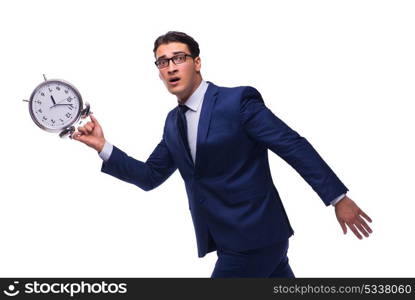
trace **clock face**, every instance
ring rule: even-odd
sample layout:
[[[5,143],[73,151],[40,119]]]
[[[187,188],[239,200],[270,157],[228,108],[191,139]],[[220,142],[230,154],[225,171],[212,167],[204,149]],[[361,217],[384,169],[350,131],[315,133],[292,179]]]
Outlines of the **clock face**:
[[[79,119],[82,108],[82,99],[78,91],[71,84],[58,80],[49,80],[40,84],[33,92],[30,100],[29,107],[30,113],[35,123],[42,129],[53,132],[57,132],[70,126]]]

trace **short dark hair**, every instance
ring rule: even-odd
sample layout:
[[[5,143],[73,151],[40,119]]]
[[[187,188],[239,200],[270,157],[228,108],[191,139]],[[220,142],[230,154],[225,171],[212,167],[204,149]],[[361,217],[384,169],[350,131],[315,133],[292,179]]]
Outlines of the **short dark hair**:
[[[171,42],[178,42],[183,43],[187,45],[191,55],[195,57],[199,56],[200,52],[199,46],[197,42],[190,36],[185,33],[176,31],[170,31],[165,34],[160,36],[155,40],[153,52],[156,57],[156,52],[159,46],[163,44],[167,44]]]

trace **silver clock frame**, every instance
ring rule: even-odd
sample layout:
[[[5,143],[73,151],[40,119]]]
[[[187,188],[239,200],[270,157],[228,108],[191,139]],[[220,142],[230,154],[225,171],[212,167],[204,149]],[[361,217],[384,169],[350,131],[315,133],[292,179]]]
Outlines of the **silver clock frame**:
[[[44,74],[44,82],[41,82],[33,91],[28,102],[29,110],[30,115],[35,124],[40,128],[48,132],[55,133],[59,132],[59,136],[62,137],[71,136],[75,129],[73,125],[77,123],[82,118],[86,118],[90,113],[90,105],[86,102],[84,108],[84,105],[81,94],[75,86],[67,81],[60,79],[51,79],[47,80]],[[35,116],[32,108],[32,104],[35,96],[40,89],[47,85],[52,83],[58,83],[69,86],[75,93],[79,103],[79,106],[75,119],[68,124],[59,128],[53,129],[47,127],[40,123]]]

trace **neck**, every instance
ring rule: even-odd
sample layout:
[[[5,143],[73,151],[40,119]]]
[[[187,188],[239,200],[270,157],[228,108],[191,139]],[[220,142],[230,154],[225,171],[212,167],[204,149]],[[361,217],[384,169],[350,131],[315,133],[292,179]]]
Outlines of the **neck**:
[[[203,80],[201,76],[198,76],[195,81],[195,83],[190,91],[186,96],[182,97],[178,97],[178,101],[180,104],[184,104],[196,90],[200,85],[202,81]]]

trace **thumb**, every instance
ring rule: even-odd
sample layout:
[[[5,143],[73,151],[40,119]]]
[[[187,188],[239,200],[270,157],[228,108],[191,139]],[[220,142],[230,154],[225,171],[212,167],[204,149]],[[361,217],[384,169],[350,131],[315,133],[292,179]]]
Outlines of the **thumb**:
[[[98,121],[93,115],[94,114],[91,114],[89,115],[91,120],[94,124],[95,125],[101,126],[100,125]]]

